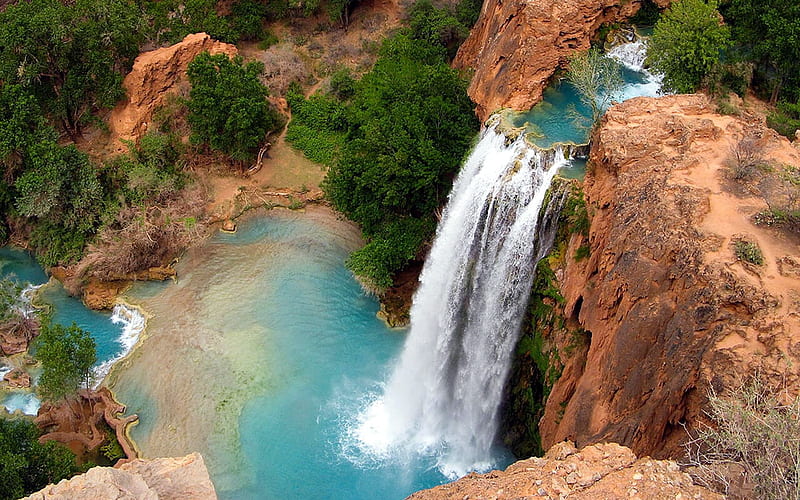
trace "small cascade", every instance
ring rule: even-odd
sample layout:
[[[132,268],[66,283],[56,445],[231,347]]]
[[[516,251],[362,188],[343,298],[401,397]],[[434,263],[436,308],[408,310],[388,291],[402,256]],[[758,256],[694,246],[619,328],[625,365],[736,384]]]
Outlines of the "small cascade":
[[[513,142],[491,127],[485,131],[456,179],[423,272],[411,312],[411,329],[400,358],[382,396],[363,413],[355,436],[363,450],[382,457],[434,456],[442,473],[453,478],[474,470],[486,470],[493,466],[492,457],[503,387],[509,371],[537,260],[548,250],[538,243],[540,232],[539,225],[546,193],[558,169],[567,163],[570,153],[559,146],[550,151],[528,146],[522,134]]]
[[[654,97],[662,94],[663,75],[652,72],[645,66],[647,54],[648,38],[639,36],[634,30],[632,41],[616,44],[607,51],[606,56],[615,60],[630,71],[640,74],[641,82],[626,84],[620,97],[622,101],[635,97],[642,96]]]
[[[640,72],[645,71],[645,62],[647,55],[647,39],[643,38],[636,38],[635,40],[625,43],[618,44],[609,50],[606,55],[617,61],[624,66],[633,71]]]
[[[95,383],[93,388],[97,388],[103,380],[110,370],[114,363],[124,358],[138,342],[141,332],[145,329],[146,323],[145,317],[139,309],[122,304],[118,304],[114,306],[110,320],[113,324],[122,326],[122,331],[117,341],[120,345],[120,351],[116,356],[102,363],[94,368],[94,377]]]

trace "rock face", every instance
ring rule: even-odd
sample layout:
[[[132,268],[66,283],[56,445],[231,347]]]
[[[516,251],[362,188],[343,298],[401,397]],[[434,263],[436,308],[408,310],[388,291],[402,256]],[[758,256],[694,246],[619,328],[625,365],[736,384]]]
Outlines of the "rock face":
[[[475,70],[467,93],[477,105],[477,114],[483,121],[493,112],[501,108],[527,110],[540,101],[544,90],[555,71],[566,63],[568,57],[576,51],[588,49],[592,38],[603,24],[624,21],[639,10],[642,0],[623,2],[613,0],[487,0],[484,4],[479,18],[468,38],[460,48],[454,62],[455,68]],[[655,0],[660,7],[666,7],[670,0]]]
[[[77,401],[70,403],[64,400],[58,404],[46,403],[42,405],[34,422],[44,433],[39,439],[41,442],[54,441],[64,444],[80,457],[96,453],[100,446],[107,441],[106,430],[113,432],[122,449],[124,456],[118,463],[124,463],[137,457],[136,451],[127,435],[127,426],[138,420],[138,416],[134,415],[124,417],[120,416],[127,408],[117,402],[108,388],[102,387],[97,390],[80,390]]]
[[[472,473],[455,482],[415,493],[408,498],[418,500],[435,500],[446,499],[461,500],[469,498],[507,500],[522,498],[621,499],[720,499],[724,497],[694,484],[688,474],[682,473],[676,463],[671,461],[660,461],[647,458],[638,459],[630,449],[613,443],[587,446],[579,451],[569,441],[553,446],[543,458],[533,458],[516,462],[503,471],[495,471],[485,474]]]
[[[171,46],[143,53],[136,58],[132,69],[122,82],[128,96],[112,111],[109,121],[109,126],[114,137],[123,140],[135,140],[145,134],[155,110],[166,103],[169,95],[175,94],[188,85],[186,70],[189,63],[201,52],[208,51],[213,55],[222,53],[232,56],[237,54],[236,46],[212,40],[206,33],[189,34],[179,43]]]
[[[548,398],[539,428],[544,449],[567,438],[581,445],[612,440],[631,447],[637,454],[661,457],[682,457],[681,442],[687,437],[682,423],[691,428],[703,419],[707,391],[734,387],[753,372],[775,386],[795,391],[800,385],[800,278],[797,273],[798,243],[796,236],[752,223],[754,214],[766,209],[764,185],[743,186],[731,179],[729,165],[732,145],[745,135],[758,138],[758,146],[776,168],[800,168],[800,152],[759,121],[716,115],[702,95],[682,95],[659,98],[637,98],[611,108],[596,131],[584,189],[591,222],[587,241],[575,234],[565,255],[571,256],[588,243],[590,256],[581,260],[566,258],[565,267],[555,272],[565,301],[564,318],[588,332],[588,346],[578,355],[562,355],[563,369]],[[764,256],[763,266],[738,261],[733,243],[742,237],[758,244]],[[568,339],[550,339],[565,354]]]
[[[8,386],[12,388],[26,388],[30,387],[31,383],[31,379],[29,374],[25,371],[19,368],[15,368],[17,369],[12,370],[4,375],[3,380],[8,383]]]
[[[201,455],[194,453],[180,458],[162,458],[150,460],[134,460],[118,468],[104,467],[94,467],[85,473],[49,486],[25,498],[32,500],[92,500],[99,499],[140,500],[211,500],[218,498]]]

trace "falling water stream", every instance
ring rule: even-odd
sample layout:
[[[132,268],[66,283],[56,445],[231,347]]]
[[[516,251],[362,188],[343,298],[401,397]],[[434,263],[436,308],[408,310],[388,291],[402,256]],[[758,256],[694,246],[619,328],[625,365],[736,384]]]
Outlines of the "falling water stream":
[[[357,244],[357,235],[324,213],[281,213],[244,219],[236,235],[220,235],[188,253],[178,266],[178,283],[136,285],[128,297],[150,312],[145,340],[106,380],[141,423],[131,431],[146,458],[202,451],[220,498],[396,499],[471,471],[506,466],[513,457],[495,442],[499,403],[529,292],[535,263],[545,250],[535,242],[543,230],[539,221],[545,194],[554,176],[575,163],[569,157],[573,150],[556,142],[586,143],[586,131],[575,128],[565,116],[567,105],[578,101],[568,83],[547,91],[543,104],[511,120],[515,126],[528,122],[542,134],[528,145],[523,137],[507,138],[491,124],[483,132],[455,182],[424,269],[412,310],[410,331],[391,331],[375,317],[378,301],[364,294],[343,263]],[[109,338],[101,374],[134,344],[144,322],[124,309],[92,319],[107,325],[120,321]],[[610,55],[625,62],[627,85],[621,99],[657,93],[657,78],[642,70],[639,47],[615,48]],[[86,311],[68,307],[66,295],[55,288],[41,295],[59,311],[75,313],[80,324]]]

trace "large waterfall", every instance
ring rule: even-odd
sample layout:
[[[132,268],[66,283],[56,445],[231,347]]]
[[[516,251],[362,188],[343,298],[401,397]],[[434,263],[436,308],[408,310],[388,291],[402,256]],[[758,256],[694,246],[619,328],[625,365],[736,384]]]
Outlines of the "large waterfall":
[[[450,477],[491,467],[491,450],[498,427],[498,410],[528,298],[537,257],[537,225],[547,189],[558,168],[567,161],[561,149],[542,151],[528,147],[522,136],[512,141],[491,127],[485,130],[455,182],[420,280],[421,284],[412,307],[410,332],[400,359],[386,386],[383,396],[368,408],[357,431],[359,441],[374,453],[400,457],[418,453],[436,456],[439,469]]]

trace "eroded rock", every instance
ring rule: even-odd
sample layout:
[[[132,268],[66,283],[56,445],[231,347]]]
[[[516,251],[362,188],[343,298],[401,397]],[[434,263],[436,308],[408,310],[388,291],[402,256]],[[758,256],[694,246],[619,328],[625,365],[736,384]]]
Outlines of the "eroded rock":
[[[93,500],[97,499],[140,500],[209,500],[218,498],[201,455],[194,453],[180,458],[164,458],[145,460],[138,459],[116,468],[106,467],[94,467],[85,473],[49,486],[25,498],[29,500]]]
[[[471,473],[458,481],[415,493],[409,498],[417,500],[464,499],[493,499],[498,500],[527,498],[614,499],[633,498],[673,500],[677,498],[717,500],[725,497],[694,484],[688,474],[681,472],[676,462],[654,460],[648,457],[638,459],[630,449],[614,443],[594,444],[578,451],[570,441],[554,445],[543,458],[532,458],[516,462],[503,471],[493,471],[486,474]]]
[[[567,58],[575,52],[589,48],[591,40],[602,24],[622,22],[640,10],[641,1],[620,2],[616,0],[567,1],[559,0],[490,0],[485,2],[479,18],[468,38],[460,48],[454,62],[455,68],[475,70],[467,93],[477,105],[477,114],[481,120],[486,120],[491,113],[501,108],[527,110],[541,100],[543,92],[556,70],[565,65]],[[668,6],[670,0],[656,0],[661,8]]]
[[[236,46],[214,40],[206,33],[189,34],[180,42],[174,45],[140,54],[134,62],[132,70],[123,81],[127,98],[115,107],[109,119],[109,126],[113,136],[119,140],[136,140],[147,132],[154,112],[166,103],[168,97],[188,88],[188,78],[185,73],[189,63],[202,52],[207,51],[213,55],[218,54],[237,55]],[[123,143],[118,143],[121,148]]]

